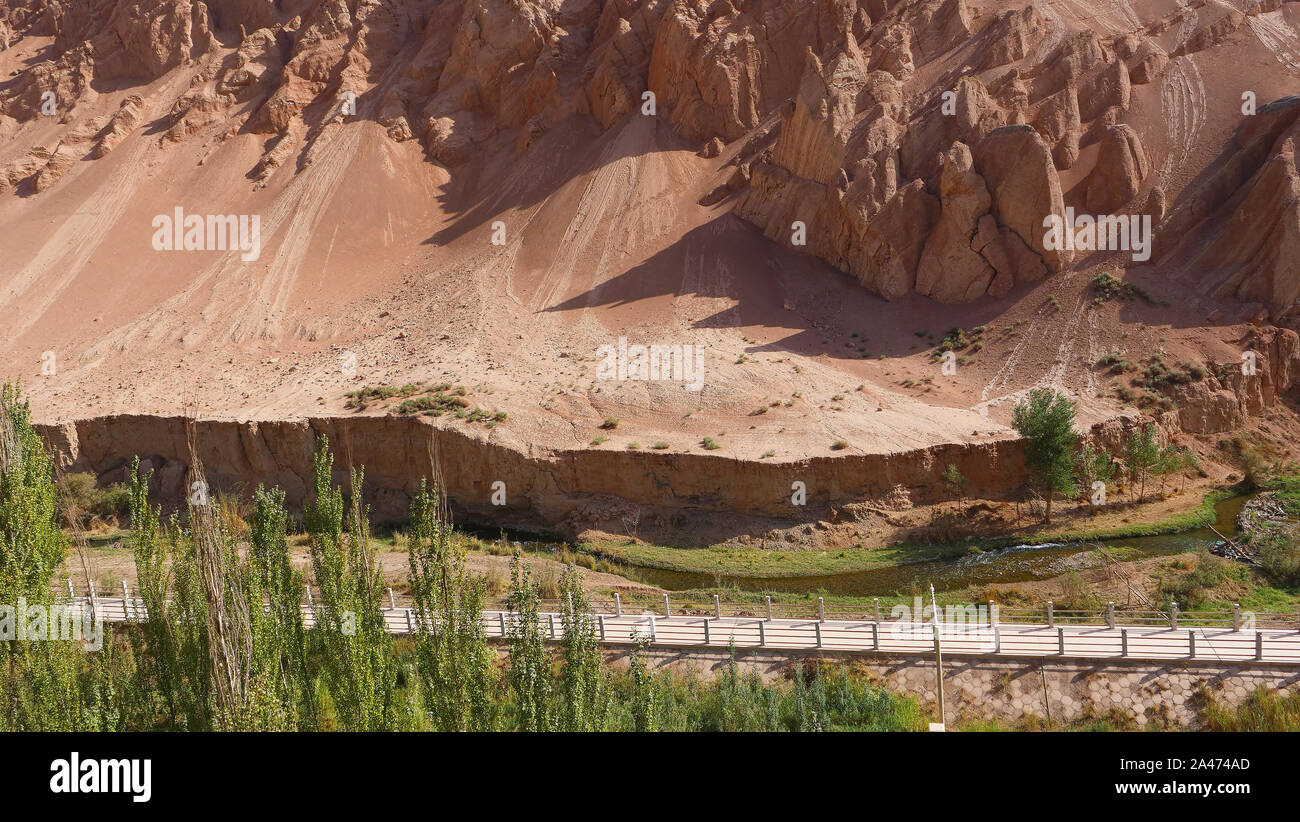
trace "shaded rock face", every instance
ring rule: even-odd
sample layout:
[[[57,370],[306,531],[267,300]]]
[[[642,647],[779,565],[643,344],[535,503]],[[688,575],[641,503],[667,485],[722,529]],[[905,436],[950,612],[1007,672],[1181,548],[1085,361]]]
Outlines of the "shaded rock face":
[[[962,143],[955,143],[945,156],[941,182],[941,214],[927,241],[919,263],[915,290],[944,303],[969,302],[987,294],[996,298],[1005,296],[1016,283],[1037,281],[1044,275],[1043,265],[1015,233],[999,225],[990,210],[994,202],[983,177],[976,171],[970,149]]]
[[[975,163],[987,181],[992,195],[994,215],[1000,223],[1008,228],[1035,254],[1039,256],[1050,271],[1058,271],[1071,261],[1071,252],[1063,250],[1047,250],[1044,246],[1043,220],[1048,214],[1063,214],[1064,206],[1059,181],[1048,145],[1032,127],[1027,125],[1009,125],[995,130],[976,146]]]
[[[1300,172],[1297,168],[1297,144],[1300,139],[1300,96],[1291,96],[1266,105],[1239,127],[1220,165],[1196,188],[1186,193],[1164,226],[1182,241],[1162,260],[1216,296],[1263,304],[1274,322],[1300,316],[1300,278],[1294,275],[1295,254],[1300,253]]]
[[[1297,296],[1292,279],[1277,273],[1295,234],[1291,173],[1276,111],[1242,122],[1236,151],[1188,197],[1158,187],[1152,172],[1170,158],[1146,156],[1152,122],[1126,123],[1135,99],[1202,52],[1236,44],[1253,16],[1281,6],[1271,1],[1247,12],[1202,4],[1130,12],[1144,22],[1119,34],[1065,18],[1044,3],[995,8],[965,0],[158,0],[12,0],[0,8],[0,46],[28,36],[52,38],[52,46],[0,89],[0,124],[40,117],[44,92],[54,92],[65,133],[5,158],[0,187],[40,195],[155,122],[164,141],[221,140],[240,132],[265,135],[263,153],[248,173],[254,187],[311,163],[317,143],[347,116],[374,120],[394,142],[419,141],[430,160],[456,172],[489,149],[525,150],[550,128],[577,115],[609,130],[630,117],[653,115],[704,157],[735,164],[706,205],[730,208],[774,240],[790,245],[796,221],[807,228],[807,243],[795,249],[819,257],[887,298],[918,291],[946,303],[996,297],[1073,263],[1068,254],[1042,248],[1042,219],[1066,204],[1095,213],[1140,212],[1168,220],[1166,235],[1212,219],[1215,239],[1195,260],[1211,266],[1210,291],[1265,303],[1277,317],[1288,313]],[[116,113],[83,114],[108,89],[131,91]],[[1057,171],[1085,183],[1063,194]],[[1255,208],[1268,215],[1247,226]],[[1233,231],[1219,231],[1237,213]]]
[[[191,425],[209,485],[219,491],[265,483],[283,489],[290,507],[299,511],[312,492],[313,450],[320,435],[336,444],[335,482],[350,483],[343,453],[365,468],[365,497],[377,521],[406,521],[411,498],[435,457],[445,478],[441,487],[458,519],[551,530],[572,539],[589,527],[618,533],[627,528],[619,520],[632,503],[644,514],[643,527],[657,523],[682,534],[720,517],[785,524],[814,520],[829,507],[887,498],[902,491],[926,498],[938,493],[933,487],[934,465],[955,464],[967,476],[982,478],[972,491],[999,497],[1019,486],[1024,469],[1022,447],[1018,440],[942,445],[897,453],[810,459],[800,468],[823,478],[809,494],[806,515],[787,505],[790,466],[748,462],[699,454],[662,454],[581,450],[526,454],[453,429],[441,429],[417,417],[314,418],[295,422],[241,422],[123,414],[38,427],[65,472],[92,472],[104,483],[121,481],[135,456],[151,472],[150,495],[172,508],[185,500],[188,465],[187,430]],[[505,481],[512,491],[504,508],[491,505],[493,482]]]
[[[942,302],[965,302],[987,293],[995,274],[993,267],[971,244],[971,240],[978,237],[977,226],[981,218],[987,214],[992,201],[983,178],[975,172],[969,148],[961,143],[956,143],[945,156],[941,182],[941,214],[927,241],[919,263],[916,284],[917,291]]]
[[[1109,128],[1100,145],[1097,165],[1087,179],[1086,204],[1089,211],[1098,214],[1109,214],[1116,211],[1133,199],[1140,189],[1149,171],[1146,155],[1136,131],[1129,126],[1121,124]]]

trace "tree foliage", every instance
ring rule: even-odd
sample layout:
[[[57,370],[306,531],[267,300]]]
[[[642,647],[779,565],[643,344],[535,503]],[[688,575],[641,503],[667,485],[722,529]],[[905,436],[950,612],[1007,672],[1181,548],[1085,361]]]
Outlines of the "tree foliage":
[[[1047,501],[1045,520],[1050,524],[1053,495],[1057,494],[1072,495],[1076,492],[1075,454],[1078,438],[1073,428],[1076,414],[1076,405],[1063,395],[1051,389],[1041,388],[1032,390],[1028,397],[1016,405],[1013,414],[1013,425],[1025,441],[1024,449],[1026,465],[1035,484],[1040,487]]]

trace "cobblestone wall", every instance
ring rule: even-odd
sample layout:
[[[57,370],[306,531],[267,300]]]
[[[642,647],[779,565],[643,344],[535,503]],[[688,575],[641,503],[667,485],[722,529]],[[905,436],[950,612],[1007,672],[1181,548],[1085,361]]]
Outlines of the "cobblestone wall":
[[[1207,693],[1221,706],[1237,706],[1259,687],[1288,691],[1300,687],[1300,666],[1210,665],[1179,662],[1065,661],[978,657],[946,657],[944,661],[945,698],[949,723],[962,719],[997,719],[1009,724],[1030,717],[1064,723],[1103,717],[1123,717],[1135,728],[1167,727],[1198,728]],[[820,658],[829,662],[850,664],[898,694],[915,696],[926,710],[936,715],[935,671],[933,658],[872,655],[799,654],[737,651],[737,660],[743,669],[756,670],[766,681],[788,676],[797,660]],[[644,653],[647,663],[660,669],[694,670],[704,677],[714,676],[727,665],[728,651],[652,649]],[[626,662],[627,652],[613,649],[607,653],[615,663]]]

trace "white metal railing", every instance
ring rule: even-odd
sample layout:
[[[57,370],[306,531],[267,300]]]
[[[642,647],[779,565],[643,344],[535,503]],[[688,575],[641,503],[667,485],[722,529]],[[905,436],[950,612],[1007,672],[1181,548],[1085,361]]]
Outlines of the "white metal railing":
[[[779,608],[768,599],[761,605],[714,602],[673,602],[667,594],[660,605],[624,604],[617,593],[612,601],[595,603],[583,617],[593,625],[601,642],[610,645],[647,644],[675,648],[719,648],[827,651],[913,655],[932,655],[936,631],[945,652],[958,655],[1011,656],[1070,659],[1194,660],[1204,664],[1262,663],[1300,665],[1300,630],[1294,621],[1287,627],[1263,628],[1246,620],[1238,607],[1229,612],[1178,612],[1175,606],[1158,621],[1148,618],[1149,612],[1122,612],[1124,625],[1113,608],[1101,611],[1055,611],[1050,602],[1044,610],[1017,609],[1008,621],[1008,609],[991,608],[971,621],[950,619],[953,613],[941,614],[938,623],[927,610],[905,619],[886,619],[878,604],[868,611],[828,611],[820,599],[814,609]],[[148,618],[147,607],[123,585],[123,597],[71,595],[61,603],[109,622],[139,622]],[[436,624],[436,616],[426,614],[422,621],[411,603],[399,601],[390,588],[381,612],[387,629],[393,634],[410,634]],[[513,610],[495,609],[483,612],[480,625],[487,639],[508,638],[519,624],[520,615]],[[546,640],[563,640],[567,602],[546,601],[538,618]],[[316,626],[322,607],[308,595],[309,603],[301,606],[305,626]],[[1027,621],[1028,615],[1039,615],[1042,621]]]

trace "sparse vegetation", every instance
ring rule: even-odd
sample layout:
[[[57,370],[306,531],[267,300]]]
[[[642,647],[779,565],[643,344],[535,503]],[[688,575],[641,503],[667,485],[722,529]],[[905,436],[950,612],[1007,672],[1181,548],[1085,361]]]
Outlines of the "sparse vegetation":
[[[950,329],[940,341],[932,354],[932,359],[938,360],[946,351],[967,351],[971,354],[977,353],[983,346],[981,339],[985,331],[985,326],[978,326],[968,331],[959,327]]]
[[[73,527],[87,528],[97,521],[109,525],[117,525],[128,513],[130,505],[130,490],[122,483],[113,483],[101,488],[97,487],[96,476],[90,473],[74,473],[63,476],[57,485],[57,490],[61,519]]]
[[[1261,686],[1250,694],[1244,703],[1235,708],[1225,707],[1219,703],[1213,692],[1206,690],[1201,694],[1206,704],[1204,714],[1208,730],[1216,732],[1300,732],[1300,691],[1282,693]]]
[[[1183,610],[1204,608],[1213,601],[1212,592],[1246,570],[1228,560],[1209,553],[1205,548],[1201,548],[1184,571],[1159,577],[1155,599],[1166,606],[1170,601],[1177,602]]]
[[[399,386],[384,385],[374,386],[364,386],[345,395],[348,399],[345,407],[350,409],[365,410],[371,402],[397,398],[404,398],[427,392],[439,392],[451,390],[450,384],[443,384],[426,389],[422,383],[409,383]],[[463,396],[465,392],[464,388],[460,386],[458,395]]]
[[[942,480],[945,486],[954,497],[959,500],[964,496],[964,490],[969,483],[969,479],[963,475],[955,464],[948,463],[942,475]]]
[[[1094,292],[1094,305],[1101,305],[1109,301],[1117,299],[1127,301],[1139,297],[1149,304],[1154,304],[1152,298],[1141,288],[1124,280],[1117,278],[1110,272],[1105,271],[1095,275],[1091,282],[1091,286]]]
[[[1185,362],[1181,362],[1172,368],[1166,365],[1159,354],[1154,354],[1143,361],[1145,366],[1141,374],[1131,381],[1134,386],[1155,389],[1160,389],[1167,386],[1185,384],[1203,380],[1210,373],[1204,365]]]
[[[1292,588],[1300,588],[1300,537],[1293,528],[1276,526],[1263,529],[1252,537],[1259,564],[1264,573],[1277,584]]]

